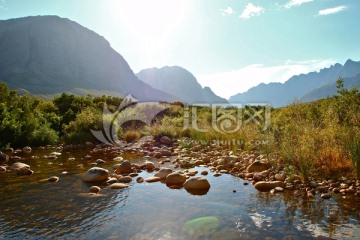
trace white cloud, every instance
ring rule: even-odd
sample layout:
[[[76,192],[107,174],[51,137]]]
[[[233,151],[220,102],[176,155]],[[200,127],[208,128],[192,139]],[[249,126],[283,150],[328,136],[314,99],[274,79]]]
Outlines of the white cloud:
[[[321,15],[328,15],[337,13],[342,11],[346,9],[348,7],[344,6],[337,6],[339,7],[330,8],[322,10],[321,9],[318,13],[319,17]]]
[[[314,0],[292,0],[290,1],[284,5],[286,8],[290,8],[294,6],[299,6],[304,3],[312,2]]]
[[[317,71],[321,69],[329,66],[335,63],[332,59],[321,60],[291,61],[287,61],[280,65],[270,66],[266,66],[259,64],[250,65],[233,71],[218,73],[199,75],[196,76],[199,82],[203,86],[208,86],[219,96],[227,98],[238,93],[244,92],[251,88],[261,83],[280,82],[285,82],[292,76],[313,71]]]
[[[265,9],[259,6],[256,6],[251,3],[248,3],[248,4],[245,8],[241,15],[239,17],[243,19],[249,19],[251,17],[259,15],[265,11]]]
[[[220,11],[221,15],[226,16],[227,15],[231,15],[235,13],[236,12],[232,9],[234,8],[228,7],[225,9],[221,9]]]

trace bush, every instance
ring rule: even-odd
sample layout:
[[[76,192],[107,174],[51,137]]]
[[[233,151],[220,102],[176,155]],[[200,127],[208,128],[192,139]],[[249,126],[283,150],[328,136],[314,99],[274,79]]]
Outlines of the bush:
[[[126,131],[126,132],[122,134],[122,139],[126,141],[128,143],[134,142],[135,141],[139,139],[140,139],[141,135],[140,133],[136,131],[130,130],[131,131]]]

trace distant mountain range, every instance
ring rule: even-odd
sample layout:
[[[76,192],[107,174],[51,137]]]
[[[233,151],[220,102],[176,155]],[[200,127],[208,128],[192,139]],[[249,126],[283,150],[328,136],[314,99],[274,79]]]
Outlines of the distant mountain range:
[[[229,103],[240,103],[244,104],[251,103],[268,103],[274,107],[281,107],[287,105],[296,99],[306,101],[311,101],[316,100],[336,94],[336,81],[340,76],[345,78],[345,87],[353,87],[358,81],[359,76],[357,76],[360,72],[360,62],[356,62],[348,59],[344,65],[338,63],[328,68],[323,69],[318,72],[313,72],[306,74],[297,75],[292,77],[284,83],[272,83],[266,84],[262,83],[257,86],[250,89],[246,92],[237,94],[229,98]]]
[[[212,90],[208,87],[203,88],[198,82],[194,75],[185,69],[177,66],[169,67],[168,66],[161,68],[151,68],[142,70],[137,74],[138,78],[153,87],[162,91],[166,92],[183,100],[188,103],[228,103],[226,99],[220,97],[214,94]]]

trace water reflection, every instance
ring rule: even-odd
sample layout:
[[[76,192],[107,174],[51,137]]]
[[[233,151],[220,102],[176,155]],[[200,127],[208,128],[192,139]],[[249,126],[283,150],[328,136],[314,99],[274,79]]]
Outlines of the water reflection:
[[[241,179],[228,175],[224,175],[218,178],[206,176],[211,185],[210,190],[202,195],[189,194],[185,189],[171,189],[161,182],[140,184],[132,181],[129,188],[118,190],[103,187],[98,195],[89,195],[89,185],[81,181],[81,177],[91,166],[92,161],[84,161],[80,160],[87,153],[79,152],[52,160],[41,158],[45,153],[39,152],[40,159],[25,160],[35,172],[30,178],[22,178],[10,173],[0,174],[0,238],[25,238],[40,239],[44,238],[113,239],[242,239],[262,239],[269,236],[278,239],[295,236],[301,239],[312,239],[319,235],[342,239],[355,237],[359,235],[360,202],[355,198],[338,196],[328,200],[317,198],[309,199],[297,196],[290,192],[272,195],[258,192],[251,186],[244,186]],[[61,178],[55,183],[38,181],[55,175]],[[102,167],[111,169],[115,162],[110,162],[110,156]],[[139,175],[146,178],[155,174],[144,172]],[[74,157],[79,160],[67,161],[68,157]],[[200,173],[205,168],[196,168]],[[64,171],[69,173],[65,175],[60,175]],[[144,161],[138,158],[133,161]],[[233,189],[237,190],[234,194]]]

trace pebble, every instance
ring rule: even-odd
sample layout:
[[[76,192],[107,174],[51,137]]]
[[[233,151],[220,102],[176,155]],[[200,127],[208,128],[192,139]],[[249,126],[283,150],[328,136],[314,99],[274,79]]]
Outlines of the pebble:
[[[144,178],[142,177],[138,177],[136,180],[137,183],[143,183],[144,182]]]
[[[53,176],[47,179],[49,180],[47,181],[51,182],[55,182],[59,181],[59,177],[55,176]]]
[[[96,186],[92,186],[89,188],[90,192],[94,193],[98,193],[100,191],[100,187]]]
[[[129,185],[122,183],[114,183],[110,185],[110,188],[113,189],[121,189],[129,187]]]
[[[331,194],[329,193],[323,193],[322,195],[321,193],[321,198],[326,199],[330,199],[331,198]]]

